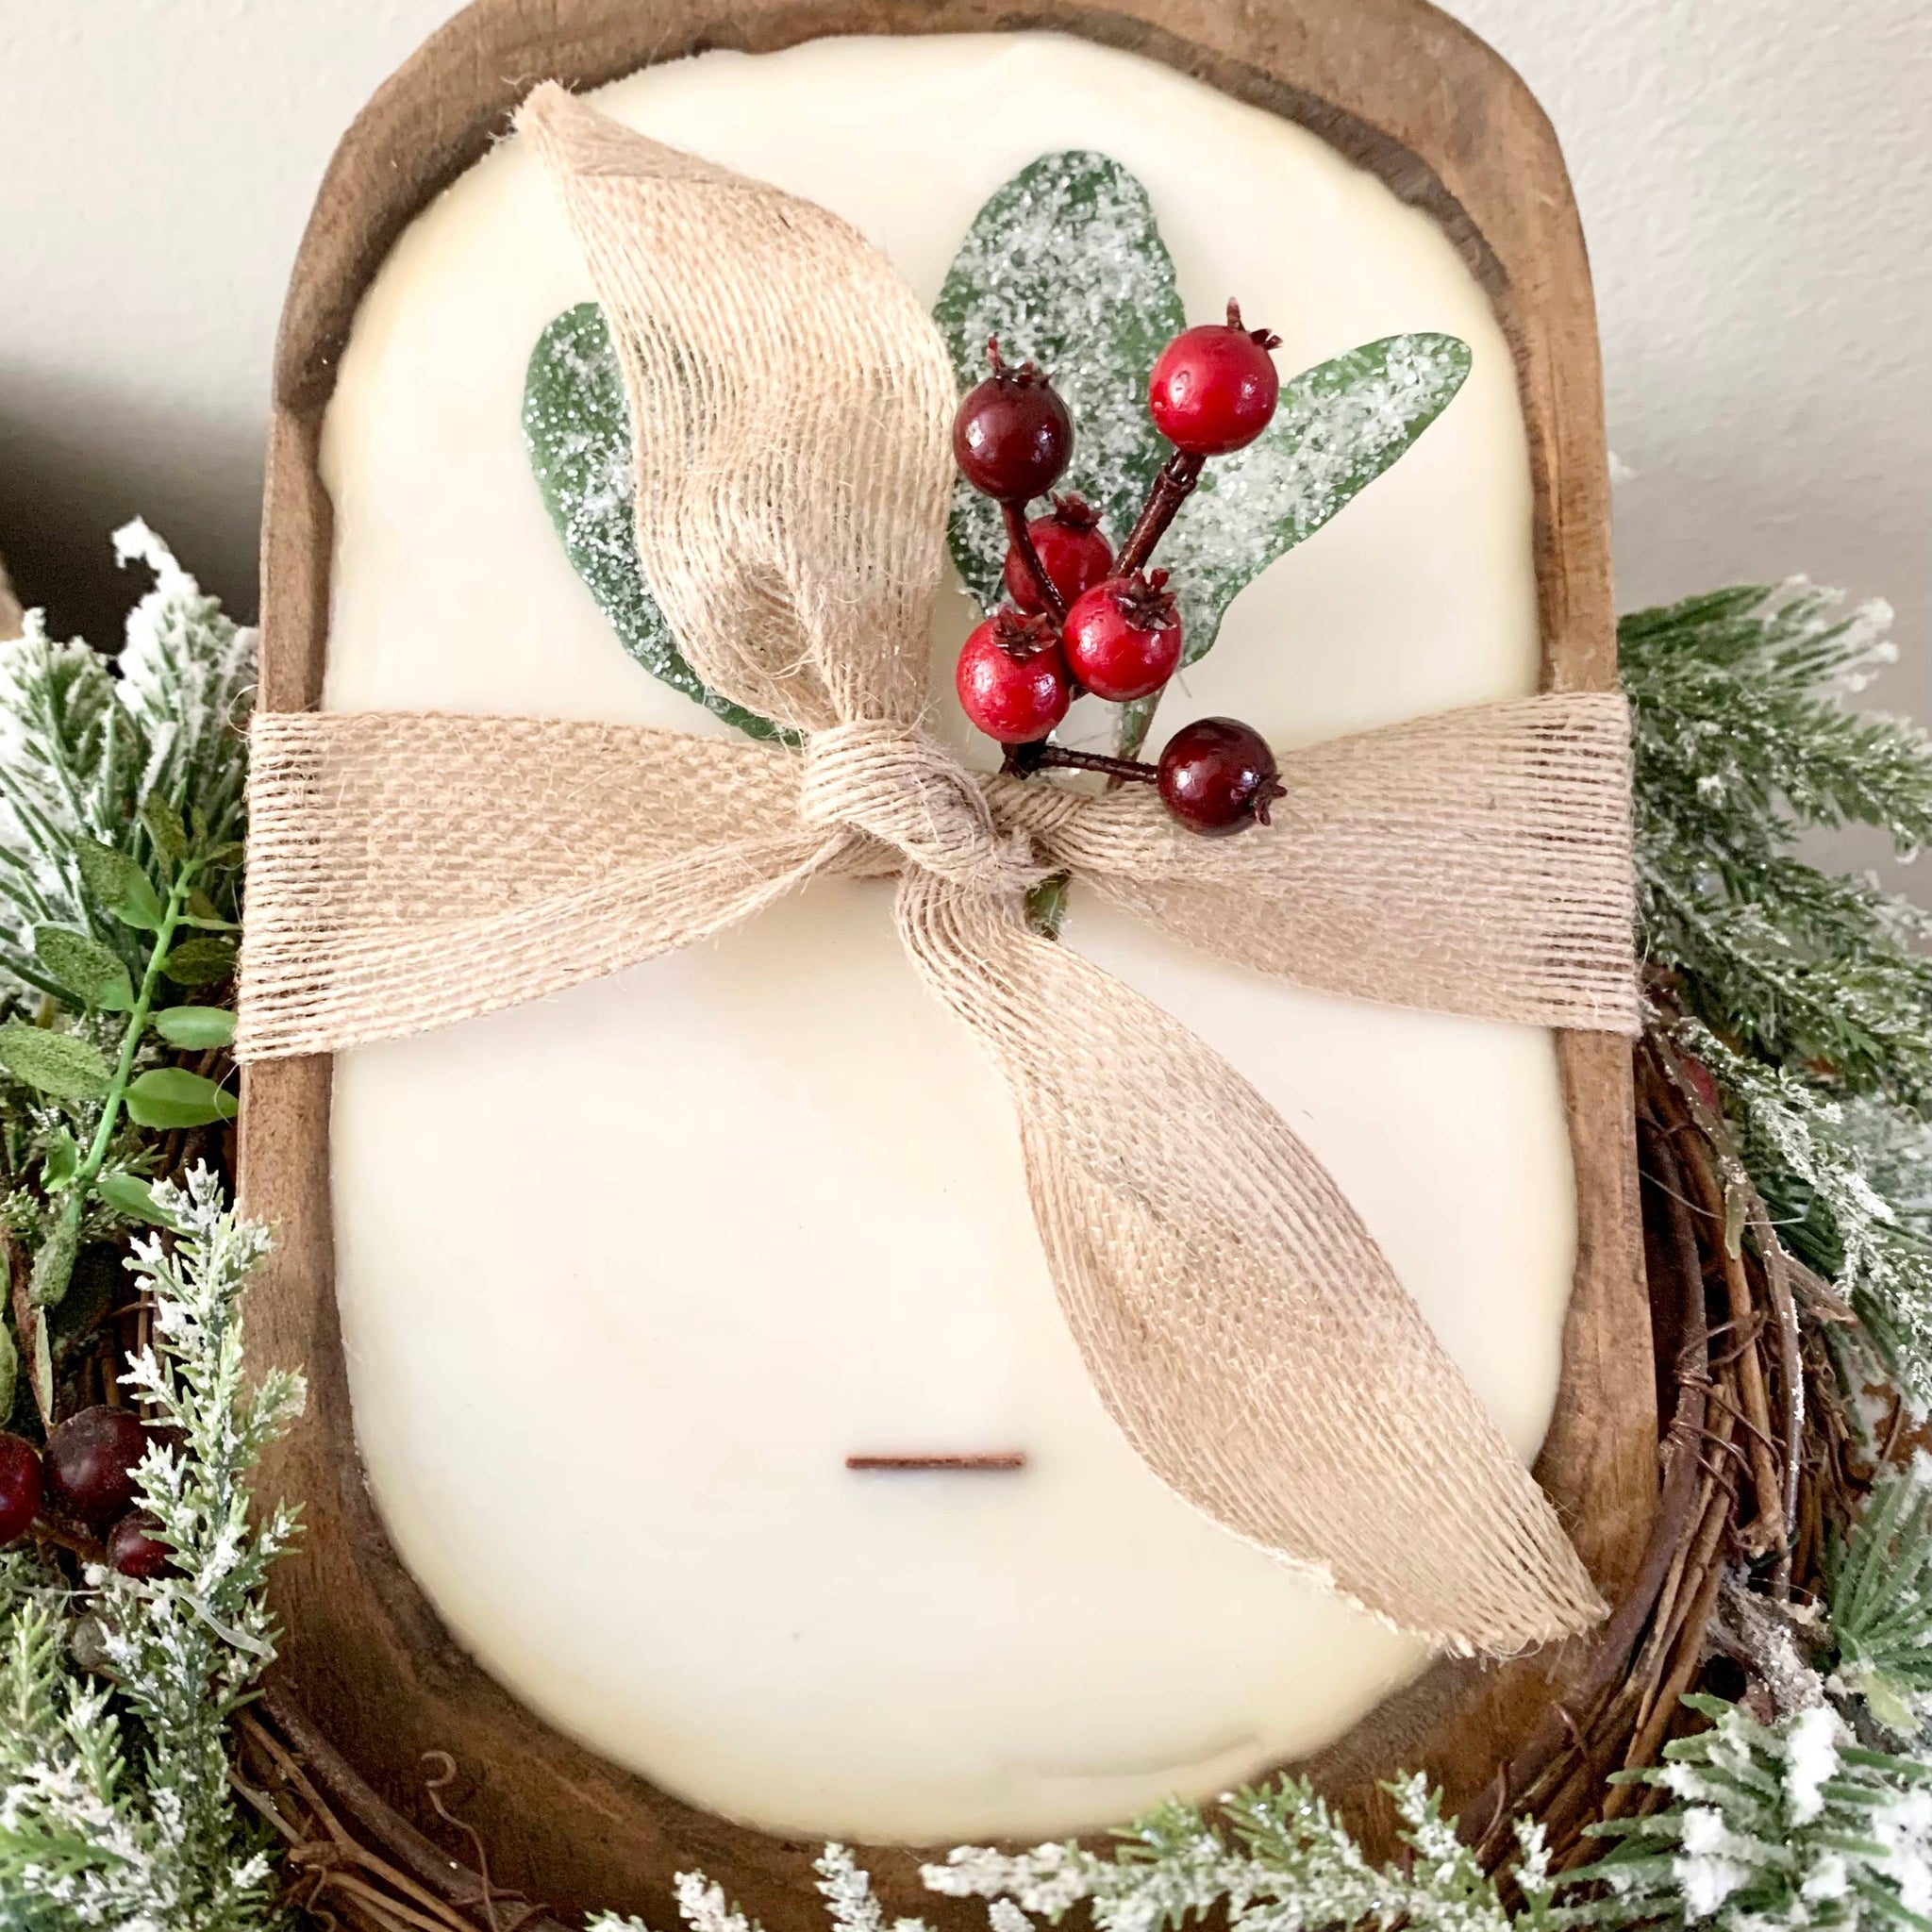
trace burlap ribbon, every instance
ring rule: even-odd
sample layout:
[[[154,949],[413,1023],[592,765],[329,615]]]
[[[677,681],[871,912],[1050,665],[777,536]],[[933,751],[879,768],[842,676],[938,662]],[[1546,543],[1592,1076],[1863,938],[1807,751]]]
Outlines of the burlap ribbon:
[[[1376,1613],[1445,1647],[1508,1652],[1588,1626],[1603,1606],[1557,1521],[1324,1169],[1245,1080],[1167,1013],[1024,922],[1024,889],[1056,870],[1191,945],[1307,986],[1551,1026],[1635,1030],[1626,716],[1615,695],[1550,696],[1445,714],[1293,754],[1274,827],[1208,841],[1174,827],[1145,787],[1099,795],[1047,781],[973,775],[923,730],[932,605],[941,577],[954,377],[933,324],[882,257],[827,211],[633,134],[546,85],[518,121],[555,180],[619,348],[633,417],[641,559],[681,650],[711,688],[799,733],[804,749],[596,724],[450,716],[265,714],[255,722],[250,886],[238,1049],[244,1058],[316,1053],[440,1025],[549,993],[717,933],[819,874],[896,878],[898,929],[916,970],[992,1056],[1011,1089],[1041,1239],[1065,1315],[1106,1408],[1158,1477],[1230,1531],[1319,1573]]]

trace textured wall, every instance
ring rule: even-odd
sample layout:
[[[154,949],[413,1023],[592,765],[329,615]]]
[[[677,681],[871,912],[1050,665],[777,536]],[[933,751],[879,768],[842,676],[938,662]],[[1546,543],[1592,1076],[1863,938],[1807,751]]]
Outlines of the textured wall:
[[[1457,0],[1454,8],[1517,65],[1546,105],[1567,148],[1591,242],[1603,320],[1612,445],[1625,469],[1617,492],[1620,588],[1627,605],[1738,578],[1803,572],[1897,605],[1904,661],[1883,689],[1896,707],[1925,712],[1932,495],[1932,114],[1925,83],[1932,18],[1923,0]],[[0,538],[25,598],[51,603],[58,620],[108,636],[117,595],[105,564],[105,531],[138,508],[238,607],[251,607],[262,406],[279,291],[312,192],[335,136],[375,82],[450,10],[453,0],[334,0],[325,8],[251,0],[0,0]]]

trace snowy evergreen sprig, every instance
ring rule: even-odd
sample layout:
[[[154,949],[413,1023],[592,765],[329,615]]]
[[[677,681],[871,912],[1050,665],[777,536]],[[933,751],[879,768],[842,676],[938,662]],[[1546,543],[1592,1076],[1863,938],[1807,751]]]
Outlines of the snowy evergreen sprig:
[[[1829,1684],[1841,1697],[1857,1698],[1881,1728],[1904,1739],[1923,1734],[1932,1721],[1932,1462],[1922,1451],[1908,1467],[1882,1472],[1853,1525],[1833,1529],[1826,1560],[1826,1624],[1831,1636],[1834,1666]]]
[[[1876,602],[1847,610],[1840,594],[1796,579],[1779,587],[1743,586],[1624,617],[1618,630],[1623,680],[1633,705],[1641,909],[1648,954],[1674,973],[1690,1006],[1750,1058],[1826,1081],[1841,1092],[1874,1094],[1922,1113],[1932,1108],[1932,921],[1871,881],[1832,875],[1802,862],[1791,849],[1804,828],[1858,824],[1880,828],[1903,855],[1932,844],[1932,750],[1924,732],[1903,721],[1847,708],[1841,700],[1892,655],[1890,608]]]
[[[52,1417],[59,1342],[86,1331],[88,1309],[58,1313],[85,1243],[157,1218],[148,1184],[157,1136],[233,1116],[214,1058],[182,1066],[181,1057],[219,1056],[231,1034],[232,1015],[205,1000],[234,965],[246,748],[241,731],[254,677],[254,634],[230,622],[143,523],[116,534],[119,558],[145,563],[156,580],[129,615],[117,672],[81,641],[53,642],[38,612],[27,613],[22,637],[0,645],[0,1229],[31,1258],[29,1293],[0,1320],[0,1424],[12,1410],[19,1365],[26,1365],[42,1424]]]
[[[1548,1924],[1555,1888],[1540,1825],[1525,1821],[1517,1825],[1521,1860],[1512,1876],[1524,1904],[1513,1911],[1442,1811],[1440,1797],[1417,1775],[1391,1787],[1407,1857],[1387,1863],[1371,1860],[1328,1806],[1303,1780],[1287,1777],[1228,1795],[1212,1817],[1192,1806],[1171,1802],[1134,1824],[1111,1849],[1095,1852],[1069,1840],[1013,1855],[974,1847],[955,1849],[944,1864],[923,1868],[925,1884],[943,1895],[1002,1901],[1052,1924],[1077,1907],[1086,1907],[1098,1932],[1158,1932],[1224,1910],[1232,1932],[1321,1932],[1321,1928],[1410,1925],[1422,1932],[1499,1932]]]
[[[1679,1044],[1707,1068],[1722,1090],[1745,1166],[1769,1207],[1783,1244],[1836,1287],[1857,1313],[1864,1331],[1917,1413],[1932,1406],[1932,1236],[1921,1205],[1879,1191],[1878,1180],[1917,1172],[1930,1136],[1916,1117],[1885,1102],[1845,1100],[1804,1075],[1737,1051],[1697,1018],[1684,1017],[1673,1026]]]
[[[1848,609],[1840,594],[1796,580],[1778,587],[1739,587],[1622,619],[1619,655],[1633,710],[1640,904],[1646,954],[1668,986],[1658,1016],[1718,1080],[1748,1169],[1790,1248],[1848,1298],[1917,1410],[1932,1406],[1932,1244],[1924,1208],[1932,1086],[1932,921],[1873,881],[1831,875],[1797,858],[1791,847],[1805,827],[1863,823],[1882,829],[1903,854],[1932,843],[1932,742],[1910,724],[1849,708],[1842,700],[1891,656],[1889,608],[1877,602]]]
[[[1771,1928],[1917,1926],[1932,1924],[1932,1764],[1857,1747],[1835,1708],[1824,1704],[1761,1725],[1739,1706],[1707,1695],[1687,1699],[1710,1727],[1665,1746],[1663,1765],[1615,1778],[1663,1791],[1673,1801],[1657,1811],[1594,1827],[1613,1846],[1604,1858],[1571,1874],[1571,1884],[1602,1884],[1606,1895],[1579,1915],[1598,1927],[1711,1925],[1713,1932],[1771,1932]]]
[[[1224,1911],[1232,1932],[1324,1932],[1324,1928],[1410,1926],[1425,1932],[1537,1932],[1559,1923],[1551,1905],[1557,1890],[1540,1827],[1526,1823],[1517,1827],[1521,1860],[1511,1874],[1520,1903],[1510,1904],[1460,1839],[1424,1779],[1414,1776],[1392,1788],[1406,1857],[1384,1864],[1369,1858],[1331,1809],[1301,1780],[1287,1778],[1227,1796],[1213,1819],[1198,1807],[1171,1802],[1134,1823],[1103,1850],[1066,1840],[1010,1855],[981,1847],[957,1847],[944,1863],[922,1868],[925,1886],[939,1896],[986,1899],[990,1932],[1030,1932],[1084,1907],[1098,1932],[1160,1932]],[[831,1844],[815,1863],[830,1932],[929,1932],[924,1921],[902,1917],[888,1924],[865,1872],[843,1846]],[[685,1874],[675,1883],[680,1916],[691,1932],[760,1932],[702,1874]],[[649,1932],[642,1920],[608,1913],[592,1919],[587,1932]]]
[[[187,819],[202,813],[210,843],[225,844],[242,837],[246,747],[241,738],[256,678],[256,633],[229,620],[146,525],[137,519],[115,534],[117,557],[147,565],[156,580],[129,615],[117,668],[82,641],[54,641],[39,611],[28,611],[23,636],[0,644],[0,981],[62,1000],[68,995],[35,950],[34,927],[45,924],[76,927],[139,966],[135,938],[99,905],[81,871],[79,853],[91,841],[123,853],[143,867],[157,891],[166,891],[165,861],[141,814],[142,801],[159,792]],[[239,882],[233,878],[210,886],[223,915],[233,917]]]
[[[125,1381],[143,1397],[158,1435],[135,1472],[142,1505],[175,1557],[166,1573],[144,1582],[90,1567],[84,1591],[69,1591],[34,1554],[0,1557],[0,1924],[30,1932],[99,1924],[132,1932],[261,1932],[278,1921],[268,1853],[229,1790],[228,1722],[275,1654],[263,1591],[267,1571],[294,1530],[286,1509],[254,1523],[246,1485],[261,1451],[301,1407],[300,1378],[270,1371],[251,1387],[242,1374],[242,1292],[268,1246],[265,1233],[228,1211],[215,1177],[200,1167],[156,1192],[179,1235],[139,1242],[129,1265],[154,1310],[154,1344],[131,1358]]]

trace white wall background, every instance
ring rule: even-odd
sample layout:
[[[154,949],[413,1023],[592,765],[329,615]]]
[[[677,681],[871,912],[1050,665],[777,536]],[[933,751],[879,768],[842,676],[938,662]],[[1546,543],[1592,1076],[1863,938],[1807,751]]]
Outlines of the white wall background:
[[[1926,714],[1932,520],[1932,10],[1921,0],[1452,0],[1455,10],[1517,66],[1549,108],[1568,155],[1591,245],[1602,318],[1611,443],[1625,471],[1616,491],[1620,597],[1626,607],[1734,580],[1802,573],[1896,605],[1902,660],[1878,693],[1895,708]],[[58,625],[111,637],[121,596],[106,563],[106,532],[139,508],[236,608],[252,610],[260,448],[271,342],[289,261],[332,142],[371,90],[456,4],[452,0],[0,0],[0,542],[25,601],[47,603]]]

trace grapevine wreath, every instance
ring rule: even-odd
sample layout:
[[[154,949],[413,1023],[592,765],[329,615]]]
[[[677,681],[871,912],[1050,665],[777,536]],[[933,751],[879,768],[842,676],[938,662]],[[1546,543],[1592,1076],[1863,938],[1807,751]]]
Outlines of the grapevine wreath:
[[[1458,1819],[1420,1774],[1390,1785],[1385,1818],[1281,1774],[1204,1808],[1170,1802],[1107,1840],[953,1851],[924,1868],[926,1890],[1010,1932],[1085,1910],[1099,1927],[1139,1932],[1217,1912],[1249,1932],[1355,1927],[1932,1924],[1932,1022],[1925,918],[1873,883],[1821,872],[1795,854],[1807,827],[1862,823],[1909,852],[1932,833],[1932,753],[1921,733],[1844,701],[1887,645],[1888,612],[1794,582],[1730,589],[1624,618],[1618,634],[1633,735],[1643,1032],[1632,1048],[1645,1267],[1657,1383],[1659,1502],[1648,1546],[1563,1696]],[[0,1923],[245,1931],[289,1922],[447,1932],[564,1932],[560,1918],[500,1882],[464,1803],[490,1768],[431,1753],[412,1792],[378,1794],[277,1676],[268,1580],[301,1524],[250,1496],[257,1461],[302,1407],[301,1377],[244,1361],[243,1292],[272,1237],[232,1208],[235,1012],[247,739],[257,646],[139,523],[116,545],[153,575],[113,663],[27,616],[0,652],[0,1096],[8,1288],[0,1366]],[[1047,201],[1072,222],[1133,203],[1135,183],[1102,157],[1047,157],[990,204],[940,304],[957,372],[955,558],[987,610],[957,658],[957,699],[1028,798],[1081,771],[1115,791],[1143,786],[1179,835],[1251,848],[1292,798],[1291,762],[1240,719],[1197,720],[1141,758],[1162,688],[1207,646],[1233,591],[1392,465],[1455,397],[1468,354],[1448,337],[1392,337],[1284,382],[1272,336],[1230,301],[1223,323],[1167,318],[1131,375],[1150,463],[1074,491],[1068,469],[1083,435],[1119,446],[1077,332],[1035,328],[1021,356],[980,325],[973,265],[1002,259],[1003,210]],[[524,424],[532,473],[566,552],[637,660],[757,740],[786,736],[705,683],[677,651],[633,550],[623,372],[603,315],[591,305],[558,317],[532,354]],[[1158,548],[1191,493],[1286,420],[1304,467],[1273,491],[1244,562],[1215,547],[1208,584]],[[827,1921],[841,1932],[884,1925],[863,1856],[828,1844],[815,1864]],[[750,1932],[737,1901],[697,1870],[677,1876],[676,1905],[693,1932]],[[1052,735],[1085,698],[1119,707],[1112,750],[1075,750]],[[1048,869],[1025,893],[1031,931],[1057,934],[1067,879]],[[1245,493],[1223,487],[1217,515],[1238,525]]]

